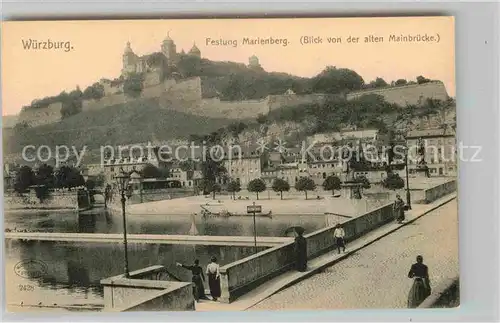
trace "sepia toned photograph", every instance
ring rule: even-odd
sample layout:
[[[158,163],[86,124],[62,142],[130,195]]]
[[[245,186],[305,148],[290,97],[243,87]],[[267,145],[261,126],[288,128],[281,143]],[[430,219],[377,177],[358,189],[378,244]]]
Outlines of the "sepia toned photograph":
[[[460,306],[458,214],[457,198],[459,162],[476,162],[479,147],[464,145],[456,140],[455,21],[451,16],[429,17],[119,20],[3,21],[2,27],[2,115],[4,260],[6,311],[78,313],[153,311],[240,311],[453,308]]]

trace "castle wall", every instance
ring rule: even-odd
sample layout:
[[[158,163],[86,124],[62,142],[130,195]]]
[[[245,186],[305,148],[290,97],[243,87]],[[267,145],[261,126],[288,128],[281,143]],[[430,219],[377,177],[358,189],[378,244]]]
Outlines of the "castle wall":
[[[268,99],[258,100],[234,101],[220,101],[217,97],[212,99],[203,99],[199,107],[198,114],[215,117],[234,119],[254,118],[260,114],[267,114],[269,111]]]
[[[22,109],[19,115],[18,121],[19,123],[24,122],[28,123],[32,127],[53,123],[61,121],[61,116],[62,102],[56,102],[51,104],[46,107],[36,108]]]
[[[329,96],[325,94],[311,94],[301,95],[291,94],[289,95],[272,95],[268,96],[269,104],[269,111],[280,108],[285,107],[290,107],[297,106],[303,104],[321,103]]]
[[[157,98],[161,96],[165,91],[165,87],[163,83],[161,83],[153,86],[145,87],[144,88],[141,94],[141,97],[146,98]]]
[[[347,94],[347,99],[349,100],[361,97],[361,96],[369,94],[375,94],[382,95],[386,101],[400,105],[405,106],[408,104],[419,104],[421,100],[429,98],[444,100],[448,99],[448,95],[445,87],[442,82],[428,82],[430,83],[419,84],[415,84],[404,86],[391,87],[380,89],[355,92]]]
[[[116,94],[123,91],[123,87],[122,85],[114,86],[107,82],[100,82],[104,89],[105,96],[112,95]]]
[[[145,73],[144,83],[144,88],[158,85],[160,84],[163,77],[163,73],[159,70],[154,70],[156,71],[152,71]]]
[[[201,77],[193,77],[171,85],[170,87],[166,88],[166,95],[173,98],[173,99],[185,101],[197,101],[201,100],[202,96],[201,83]]]
[[[102,109],[102,108],[114,105],[126,103],[127,102],[127,98],[124,93],[119,93],[117,94],[109,95],[102,98],[98,100],[91,99],[89,100],[83,100],[82,103],[82,112]]]

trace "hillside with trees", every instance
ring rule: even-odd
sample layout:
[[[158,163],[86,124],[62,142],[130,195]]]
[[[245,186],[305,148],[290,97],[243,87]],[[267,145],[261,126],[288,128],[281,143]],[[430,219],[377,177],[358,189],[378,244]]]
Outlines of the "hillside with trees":
[[[157,99],[137,99],[125,104],[111,106],[101,110],[81,112],[82,100],[102,98],[104,91],[101,84],[96,83],[81,91],[78,87],[69,93],[63,92],[56,96],[33,101],[29,108],[39,108],[58,101],[64,102],[61,110],[62,122],[31,128],[27,125],[19,124],[11,131],[4,133],[4,148],[7,153],[19,153],[24,145],[65,145],[94,147],[144,142],[154,139],[163,140],[183,138],[215,132],[236,137],[245,130],[265,129],[270,124],[279,124],[285,122],[291,122],[299,124],[304,135],[337,130],[346,126],[356,126],[362,128],[376,128],[384,132],[398,122],[403,125],[416,116],[436,114],[445,104],[431,100],[421,107],[402,107],[386,102],[382,96],[368,95],[349,101],[340,96],[322,103],[310,104],[273,110],[268,116],[255,116],[256,120],[232,120],[207,118],[164,109],[160,107]],[[197,76],[202,77],[203,97],[217,96],[222,100],[238,100],[261,99],[271,94],[282,94],[290,89],[297,94],[316,93],[341,94],[364,89],[402,86],[413,83],[424,83],[432,81],[422,76],[415,77],[417,82],[401,79],[391,82],[378,78],[368,84],[353,70],[332,66],[328,66],[316,76],[309,78],[298,77],[284,73],[268,72],[259,67],[249,67],[244,64],[231,62],[217,62],[186,55],[181,57],[177,67],[169,71],[182,78]],[[111,82],[123,82],[123,92],[130,97],[138,98],[143,90],[143,75],[134,74],[125,79],[116,79]]]
[[[209,133],[230,124],[230,120],[201,117],[161,108],[157,99],[144,99],[125,104],[116,105],[97,111],[83,112],[64,119],[60,122],[32,128],[22,127],[11,132],[9,137],[4,139],[4,151],[8,153],[20,153],[25,145],[34,145],[38,147],[42,145],[54,146],[65,144],[69,146],[95,148],[106,145],[121,145],[144,142],[156,139],[163,140],[182,137],[187,138],[192,134],[200,134]]]

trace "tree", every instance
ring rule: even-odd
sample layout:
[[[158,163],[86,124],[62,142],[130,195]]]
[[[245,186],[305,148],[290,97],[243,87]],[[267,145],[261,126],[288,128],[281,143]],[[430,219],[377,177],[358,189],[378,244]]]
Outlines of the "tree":
[[[287,192],[290,190],[290,186],[288,182],[286,180],[278,178],[277,178],[273,181],[272,189],[276,192],[280,192],[281,200],[283,199],[283,191]]]
[[[55,186],[57,187],[70,189],[71,188],[85,185],[85,181],[79,170],[77,168],[69,166],[61,166],[55,173]]]
[[[324,190],[330,190],[332,191],[332,195],[334,195],[334,191],[337,190],[341,189],[341,180],[337,176],[331,175],[327,177],[324,182],[323,185]]]
[[[370,85],[375,88],[387,87],[388,85],[388,83],[383,79],[379,77],[377,77],[374,81],[370,82]]]
[[[88,87],[83,91],[83,96],[82,94],[83,99],[93,99],[98,100],[105,96],[105,91],[103,85],[97,82],[92,85]]]
[[[212,193],[213,195],[213,199],[215,199],[217,193],[221,192],[221,186],[217,183],[212,182],[203,180],[205,181],[202,182],[202,188],[204,192],[205,195],[208,194]]]
[[[247,186],[248,191],[256,193],[257,199],[258,201],[259,197],[259,193],[264,192],[267,188],[265,183],[262,179],[258,178],[249,182],[248,187]]]
[[[360,186],[365,189],[369,189],[371,187],[371,183],[370,182],[365,176],[361,175],[355,178],[355,182],[363,184]]]
[[[136,98],[140,96],[143,90],[144,85],[143,84],[144,80],[142,74],[134,73],[129,75],[127,79],[125,79],[123,86],[123,92],[128,96],[134,98]]]
[[[262,125],[266,123],[267,121],[267,116],[261,113],[257,116],[256,120],[258,124]]]
[[[191,171],[193,171],[195,168],[195,163],[193,160],[189,159],[190,160],[185,160],[180,162],[179,165],[180,169],[186,172]]]
[[[316,189],[316,185],[312,179],[308,177],[302,177],[296,182],[295,187],[295,189],[298,191],[304,191],[305,193],[306,201],[307,199],[307,191],[312,191]]]
[[[54,171],[53,167],[47,164],[41,164],[37,169],[35,173],[35,184],[38,185],[43,185],[47,187],[48,188],[53,188],[55,183],[54,172]]]
[[[81,96],[77,96],[77,94],[72,95],[74,96],[67,96],[62,102],[61,114],[61,118],[64,119],[73,115],[80,113],[82,109],[82,100]]]
[[[382,181],[382,185],[383,187],[388,189],[393,190],[401,189],[405,187],[404,180],[396,173],[389,173],[386,178]]]
[[[231,124],[230,124],[227,128],[229,132],[235,138],[237,138],[241,132],[242,133],[247,127],[247,126],[245,123],[241,122],[235,122]]]
[[[233,201],[235,198],[235,193],[240,191],[241,190],[241,186],[239,182],[234,180],[231,180],[228,185],[227,188],[228,192],[231,192],[233,197]]]
[[[420,77],[419,75],[416,79],[418,84],[422,84],[430,82],[431,80],[420,75]]]
[[[395,81],[395,85],[398,86],[402,86],[407,84],[407,80],[403,79],[399,79]]]
[[[162,177],[162,173],[159,168],[151,164],[147,164],[142,170],[141,172],[141,176],[144,178],[160,178]]]
[[[20,167],[19,171],[17,172],[16,177],[14,183],[14,190],[19,193],[23,193],[27,190],[29,186],[33,185],[35,182],[35,176],[33,170],[28,166],[25,165]]]
[[[364,84],[364,81],[361,76],[354,71],[349,69],[343,68],[339,68],[328,66],[321,72],[311,80],[313,85],[313,91],[323,93],[341,93],[347,91],[358,90],[362,88]]]

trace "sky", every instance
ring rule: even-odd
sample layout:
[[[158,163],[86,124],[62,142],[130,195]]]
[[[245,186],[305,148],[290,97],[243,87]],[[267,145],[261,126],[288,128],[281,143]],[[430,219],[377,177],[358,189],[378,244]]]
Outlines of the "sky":
[[[312,77],[328,66],[334,66],[352,69],[362,76],[366,83],[380,76],[388,82],[402,78],[412,80],[421,75],[429,78],[443,81],[449,95],[455,96],[455,38],[453,17],[400,17],[396,18],[321,18],[259,19],[137,20],[54,21],[2,22],[2,115],[16,115],[24,105],[29,105],[33,100],[73,90],[78,84],[82,90],[102,78],[112,79],[119,76],[122,66],[122,55],[128,40],[136,54],[141,55],[159,51],[162,41],[169,35],[176,43],[178,53],[183,49],[187,52],[195,44],[201,51],[201,57],[216,61],[233,61],[247,64],[249,56],[256,55],[265,70],[290,73],[297,76]],[[30,40],[45,42],[69,42],[72,50],[56,49],[25,49]],[[254,45],[242,44],[244,37],[288,39],[288,45]],[[389,35],[426,35],[435,37],[435,41],[419,42],[389,42]],[[211,44],[210,40],[235,40],[239,43],[236,47]],[[305,44],[301,41],[306,36],[321,39],[321,43]],[[382,42],[363,42],[370,35],[384,38]],[[329,43],[327,37],[341,38],[341,43]],[[348,42],[350,36],[352,40],[359,36],[358,43]]]

